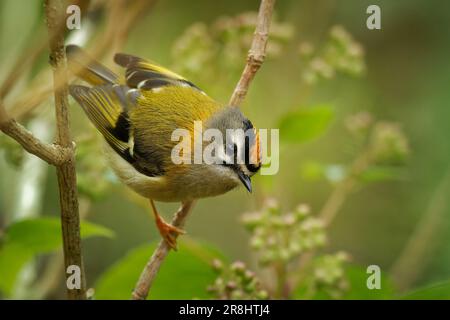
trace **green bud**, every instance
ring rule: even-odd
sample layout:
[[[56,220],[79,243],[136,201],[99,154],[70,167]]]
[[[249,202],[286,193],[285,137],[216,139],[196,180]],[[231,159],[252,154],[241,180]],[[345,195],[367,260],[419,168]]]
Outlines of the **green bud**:
[[[234,300],[242,300],[244,298],[244,294],[243,291],[240,290],[236,290],[231,293],[231,299]]]
[[[259,290],[256,294],[256,299],[263,300],[267,300],[269,297],[269,295],[267,291],[263,290]]]
[[[352,115],[348,117],[347,118],[345,122],[346,128],[352,133],[356,135],[359,135],[367,133],[373,122],[373,118],[371,114],[367,111],[363,111]]]
[[[253,249],[258,250],[262,248],[264,244],[264,242],[262,238],[260,237],[253,237],[251,240],[250,245]]]
[[[212,262],[212,266],[214,271],[218,273],[222,272],[223,270],[223,263],[218,259],[214,259]]]
[[[227,283],[225,287],[228,291],[230,291],[234,290],[238,287],[235,281],[231,281],[227,282]]]
[[[246,269],[246,265],[241,261],[235,261],[231,266],[231,270],[238,275],[243,275]]]
[[[374,161],[381,164],[391,164],[396,165],[404,163],[409,153],[409,145],[406,137],[398,124],[387,122],[380,122],[375,125],[371,139],[371,150]]]

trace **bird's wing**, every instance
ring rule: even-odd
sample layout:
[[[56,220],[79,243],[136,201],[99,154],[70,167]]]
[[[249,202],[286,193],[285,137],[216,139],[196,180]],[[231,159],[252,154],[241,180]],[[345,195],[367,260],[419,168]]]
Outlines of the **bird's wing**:
[[[79,47],[75,45],[67,45],[66,48],[66,52],[68,63],[69,68],[74,74],[90,84],[94,85],[111,84],[115,84],[119,83],[119,77],[113,72],[92,58],[87,54]]]
[[[179,75],[167,69],[135,56],[121,53],[117,53],[114,57],[115,62],[126,69],[125,78],[126,76],[126,84],[131,88],[145,90],[149,90],[164,86],[180,86],[189,87],[201,91],[196,85]]]
[[[70,93],[81,106],[91,121],[102,134],[108,143],[122,158],[130,163],[138,171],[148,176],[159,176],[163,174],[162,166],[151,159],[144,159],[135,147],[133,133],[129,123],[128,114],[126,108],[123,103],[123,86],[106,84],[89,88],[89,87],[78,85],[72,85],[69,87]]]

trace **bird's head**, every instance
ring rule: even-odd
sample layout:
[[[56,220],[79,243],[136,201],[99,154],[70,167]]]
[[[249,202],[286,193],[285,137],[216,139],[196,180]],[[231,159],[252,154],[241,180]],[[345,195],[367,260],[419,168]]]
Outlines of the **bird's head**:
[[[246,118],[237,107],[225,107],[211,118],[208,122],[205,129],[216,129],[221,132],[223,139],[223,147],[216,157],[219,161],[215,165],[225,168],[236,178],[241,182],[250,193],[252,191],[251,178],[261,168],[261,154],[259,136],[251,121]]]

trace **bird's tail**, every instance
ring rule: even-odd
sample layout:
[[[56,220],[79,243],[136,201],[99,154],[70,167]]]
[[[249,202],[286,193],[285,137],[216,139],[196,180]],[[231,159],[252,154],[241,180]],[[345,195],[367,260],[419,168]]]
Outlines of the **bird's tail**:
[[[75,45],[67,45],[66,48],[66,52],[68,63],[69,69],[78,77],[92,85],[115,84],[119,83],[119,77],[113,72],[100,63],[96,61],[88,55],[79,47]]]

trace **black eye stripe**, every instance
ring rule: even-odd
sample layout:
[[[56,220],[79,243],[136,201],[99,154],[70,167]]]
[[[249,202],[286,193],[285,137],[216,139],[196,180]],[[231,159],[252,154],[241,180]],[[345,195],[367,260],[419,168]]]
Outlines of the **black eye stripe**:
[[[246,163],[246,167],[250,172],[255,173],[260,169],[261,165],[259,163],[258,165]]]

